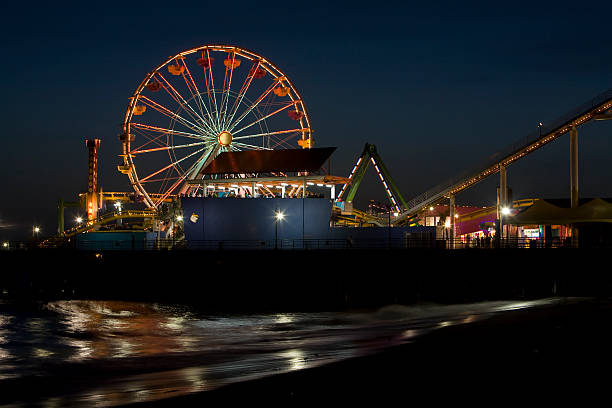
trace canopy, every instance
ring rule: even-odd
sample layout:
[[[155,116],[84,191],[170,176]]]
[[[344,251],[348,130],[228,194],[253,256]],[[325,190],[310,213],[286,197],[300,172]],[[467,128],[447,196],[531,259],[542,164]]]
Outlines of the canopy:
[[[575,208],[568,208],[564,206],[554,204],[544,199],[537,200],[534,204],[523,211],[513,216],[504,216],[504,223],[516,225],[563,225],[576,223],[593,222],[601,222],[612,223],[612,203],[600,198],[595,198],[587,201]],[[557,204],[561,203],[550,200]]]
[[[280,172],[291,172],[306,171],[311,172],[320,170],[324,163],[331,155],[335,151],[336,147],[326,147],[324,148],[298,149],[264,150],[253,150],[237,152],[224,152],[220,154],[203,170],[203,174],[227,174]]]

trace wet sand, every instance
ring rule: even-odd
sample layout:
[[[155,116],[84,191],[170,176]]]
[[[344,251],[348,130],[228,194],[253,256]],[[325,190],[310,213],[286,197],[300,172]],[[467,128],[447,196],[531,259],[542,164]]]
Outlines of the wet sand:
[[[217,390],[130,406],[201,406],[206,403],[240,403],[291,404],[296,403],[323,404],[332,401],[339,403],[362,403],[366,401],[376,401],[384,406],[396,402],[406,405],[423,399],[433,404],[446,403],[476,403],[496,406],[511,402],[525,404],[536,402],[550,404],[578,400],[583,405],[608,395],[609,372],[612,368],[612,301],[605,299],[592,299],[584,301],[570,301],[558,306],[508,312],[470,324],[446,327],[416,339],[413,343],[392,348],[379,354],[356,358],[324,366],[227,386]]]

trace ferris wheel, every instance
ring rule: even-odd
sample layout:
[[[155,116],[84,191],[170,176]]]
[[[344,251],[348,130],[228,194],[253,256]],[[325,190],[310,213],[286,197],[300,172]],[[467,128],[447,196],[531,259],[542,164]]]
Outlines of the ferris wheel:
[[[146,75],[131,97],[125,116],[121,136],[123,164],[117,167],[122,173],[127,174],[136,192],[143,197],[146,205],[155,209],[172,194],[196,195],[201,187],[188,181],[202,179],[204,170],[216,156],[223,152],[301,148],[311,148],[313,144],[310,120],[301,96],[288,77],[277,67],[264,57],[239,47],[223,45],[205,45],[181,52],[169,58]]]

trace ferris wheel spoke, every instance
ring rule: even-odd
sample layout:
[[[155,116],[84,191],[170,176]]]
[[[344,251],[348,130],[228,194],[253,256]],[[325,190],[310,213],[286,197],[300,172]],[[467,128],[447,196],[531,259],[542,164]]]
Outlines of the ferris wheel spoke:
[[[262,61],[258,60],[253,65],[250,71],[254,73],[246,76],[243,84],[238,94],[230,111],[230,115],[227,121],[227,125],[231,123],[239,107],[255,76],[254,74],[259,67]]]
[[[159,170],[158,170],[139,180],[141,182],[145,181],[158,174],[170,168],[175,166],[177,164],[205,150],[207,148],[202,148],[174,162],[173,162]]]
[[[190,86],[184,72],[182,75],[188,87],[191,92],[191,86],[193,87],[192,94],[195,101],[196,99],[196,95],[199,100],[199,105],[201,114],[205,117],[207,116],[213,118],[205,104],[194,80],[186,63],[183,58],[183,65],[192,85]],[[202,109],[203,107],[206,112],[205,114]]]
[[[205,118],[201,117],[189,104],[185,99],[165,78],[160,72],[155,72],[162,80],[166,86],[163,87],[170,96],[182,107],[186,107],[185,111],[192,119],[197,122],[201,122],[207,126],[214,133],[213,129]]]
[[[200,106],[193,89],[192,90],[192,86],[187,79],[185,72],[188,69],[185,63],[185,57],[181,55],[175,58],[174,61],[177,66],[184,68],[181,72],[180,75],[183,79],[188,90],[192,97],[187,100],[193,100],[195,106],[198,108],[199,112],[198,116],[205,117],[205,115],[202,110],[201,106]],[[195,113],[198,113],[195,109],[194,108]],[[183,65],[180,65],[182,61]],[[176,91],[176,89],[173,90]]]
[[[144,131],[141,130],[137,128],[133,128],[135,129],[132,129],[135,134],[143,136],[150,140],[133,150],[141,149],[145,147],[150,144],[154,143],[159,146],[163,147],[168,145],[162,141],[158,140],[164,136],[164,134],[160,134],[157,136],[153,136],[148,134]]]
[[[187,132],[179,131],[172,129],[163,128],[132,122],[134,123],[130,123],[130,126],[150,131],[163,133],[164,134],[168,134],[188,138],[200,140],[209,140],[213,141],[217,139],[209,135],[196,134]]]
[[[166,182],[170,180],[174,180],[179,178],[181,176],[178,176],[174,177],[169,177],[154,179],[150,179],[143,181],[139,181],[142,183],[151,183],[162,182]]]
[[[290,107],[295,106],[298,102],[299,104],[299,100],[295,100],[288,104],[265,116],[261,117],[261,118],[238,130],[232,132],[233,136],[244,130],[268,118],[277,114]]]
[[[251,106],[247,108],[247,110],[242,113],[235,121],[235,122],[230,125],[228,130],[231,132],[233,128],[234,128],[254,109],[270,94],[276,86],[278,81],[281,79],[276,78],[270,86],[255,100]]]
[[[220,121],[222,130],[224,129],[226,124],[227,108],[228,110],[230,92],[231,90],[231,85],[233,77],[233,73],[235,68],[234,66],[236,58],[235,50],[232,54],[231,69],[228,67],[226,67],[226,80],[224,80],[223,96],[222,101],[225,100],[225,107],[222,102],[221,108],[223,111],[223,116]],[[229,71],[229,78],[228,75],[228,69]],[[227,90],[226,87],[226,82],[227,84]]]
[[[152,100],[145,96],[141,95],[139,100],[143,100],[144,104],[151,107],[159,112],[163,114],[171,119],[175,120],[180,123],[184,126],[190,129],[195,132],[208,133],[211,131],[206,129],[205,129],[193,123],[167,108],[160,104]]]
[[[270,93],[266,98],[266,100],[260,104],[260,108],[258,108],[258,113],[268,114],[272,108],[273,104],[273,100],[275,100],[276,96],[274,93]],[[292,103],[295,100],[291,99]]]
[[[184,181],[186,177],[187,171],[186,173],[179,177],[176,181],[165,193],[161,195],[155,204],[156,207],[160,204]],[[193,164],[190,169],[193,168]]]
[[[233,140],[238,140],[251,138],[255,137],[266,136],[270,136],[289,133],[299,133],[304,132],[310,130],[308,129],[304,129],[298,128],[300,129],[294,129],[277,131],[262,133],[257,134],[245,135],[237,137],[234,137]]]
[[[218,113],[217,100],[215,92],[214,83],[214,79],[212,69],[212,63],[210,63],[210,54],[208,49],[206,49],[206,57],[209,62],[208,65],[208,73],[206,68],[203,67],[205,75],[205,82],[207,90],[208,99],[210,111],[213,111],[213,102],[214,104],[214,110],[216,117],[211,116],[211,121],[216,120],[216,126],[217,132],[219,132]],[[204,54],[202,51],[202,58],[204,58]],[[213,94],[211,98],[211,93]],[[212,87],[212,93],[211,91]]]
[[[162,192],[166,187],[168,183],[172,178],[171,179],[172,170],[174,169],[176,172],[175,168],[171,168],[166,171],[161,180],[161,184],[158,185],[158,194]]]
[[[272,147],[272,149],[274,149],[281,146],[285,146],[287,148],[292,148],[293,146],[289,143],[288,142],[291,138],[291,136],[290,136],[283,139],[275,140],[275,144]]]
[[[231,146],[237,146],[243,148],[247,148],[257,150],[271,150],[273,149],[263,147],[261,146],[257,146],[249,144],[241,143],[237,142],[233,142]]]
[[[146,153],[148,153],[158,151],[171,150],[190,147],[197,146],[199,146],[211,143],[210,141],[206,141],[204,142],[199,142],[182,145],[165,146],[163,147],[155,148],[140,150],[137,149],[129,152],[132,155]]]

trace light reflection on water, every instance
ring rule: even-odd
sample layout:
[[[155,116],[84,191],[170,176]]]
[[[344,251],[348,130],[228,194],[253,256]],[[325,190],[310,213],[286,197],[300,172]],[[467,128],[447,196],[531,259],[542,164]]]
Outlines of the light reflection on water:
[[[214,389],[226,384],[288,371],[299,370],[378,351],[388,347],[408,342],[426,332],[448,326],[466,324],[486,318],[494,313],[549,304],[557,300],[547,299],[530,302],[492,302],[446,306],[435,305],[405,306],[394,305],[372,311],[315,313],[280,313],[245,315],[204,315],[183,306],[111,301],[60,301],[26,309],[0,303],[0,380],[13,381],[16,389],[25,389],[33,378],[43,378],[58,386],[36,395],[7,394],[0,396],[0,404],[12,402],[48,406],[111,406],[133,402],[147,401]]]

